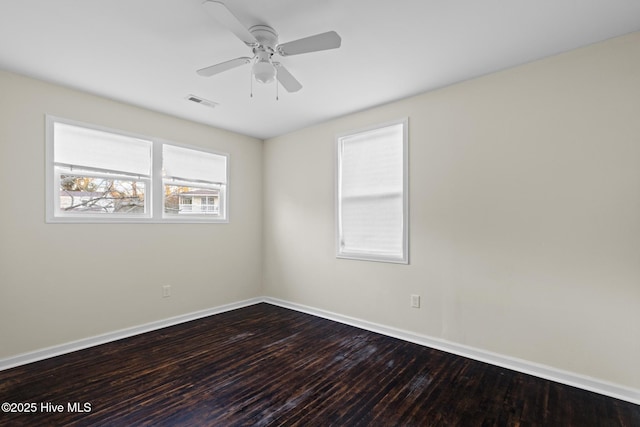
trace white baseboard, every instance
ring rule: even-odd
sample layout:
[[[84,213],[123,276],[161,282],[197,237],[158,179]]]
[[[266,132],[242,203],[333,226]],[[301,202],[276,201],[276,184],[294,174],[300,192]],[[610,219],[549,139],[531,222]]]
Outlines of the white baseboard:
[[[0,360],[0,371],[125,338],[190,321],[229,311],[263,302],[301,312],[385,335],[439,350],[509,369],[604,395],[640,405],[640,390],[630,388],[616,384],[520,359],[510,357],[436,338],[418,334],[387,326],[315,308],[270,297],[259,297],[216,307],[145,324],[71,342],[26,353]]]
[[[640,405],[640,390],[634,389],[582,375],[544,365],[483,350],[428,336],[417,334],[399,329],[315,308],[270,297],[265,297],[264,302],[346,324],[406,341],[487,363],[575,387]]]
[[[247,300],[228,304],[183,315],[173,317],[141,325],[75,341],[38,350],[3,359],[0,359],[0,371],[22,365],[69,353],[80,350],[152,331],[190,321],[248,306],[263,302],[264,298],[255,298]]]

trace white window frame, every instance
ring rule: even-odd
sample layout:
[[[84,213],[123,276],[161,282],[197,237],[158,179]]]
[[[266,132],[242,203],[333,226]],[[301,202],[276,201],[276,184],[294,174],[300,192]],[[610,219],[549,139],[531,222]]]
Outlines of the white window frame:
[[[229,223],[229,154],[199,147],[176,143],[160,139],[81,122],[46,114],[45,181],[45,205],[46,209],[45,222],[50,223]],[[151,145],[151,172],[149,178],[141,178],[131,175],[94,171],[77,171],[83,176],[105,176],[123,179],[133,179],[145,182],[145,206],[148,212],[133,215],[123,214],[84,214],[77,212],[71,214],[60,212],[59,181],[59,174],[54,162],[54,123],[59,123],[150,141]],[[164,183],[162,171],[162,154],[164,145],[171,145],[225,157],[225,180],[220,189],[220,216],[202,215],[168,215],[164,213]],[[202,184],[194,183],[196,187]]]
[[[335,157],[336,161],[335,184],[335,245],[337,258],[366,261],[372,261],[403,264],[409,264],[409,172],[408,151],[409,147],[408,140],[408,117],[340,134],[335,137]],[[397,125],[402,125],[402,232],[402,248],[400,254],[383,254],[372,251],[350,251],[345,249],[343,243],[342,202],[342,153],[343,141],[350,137]]]

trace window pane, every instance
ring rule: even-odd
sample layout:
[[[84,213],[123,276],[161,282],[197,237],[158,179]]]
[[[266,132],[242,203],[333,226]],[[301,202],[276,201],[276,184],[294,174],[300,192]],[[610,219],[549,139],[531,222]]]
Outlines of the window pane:
[[[164,198],[164,213],[170,215],[197,215],[220,216],[220,199],[221,189],[173,185],[165,185]]]
[[[59,211],[65,213],[100,214],[117,214],[142,215],[146,213],[145,196],[146,185],[144,181],[132,180],[65,174],[59,176]]]
[[[382,197],[343,199],[342,206],[342,222],[343,232],[341,245],[343,251],[357,253],[371,253],[401,257],[403,248],[402,195],[398,193],[396,196]]]
[[[342,173],[341,177],[342,193],[344,197],[373,193],[371,192],[386,193],[401,192],[403,187],[403,134],[402,125],[399,124],[344,138],[342,142]]]

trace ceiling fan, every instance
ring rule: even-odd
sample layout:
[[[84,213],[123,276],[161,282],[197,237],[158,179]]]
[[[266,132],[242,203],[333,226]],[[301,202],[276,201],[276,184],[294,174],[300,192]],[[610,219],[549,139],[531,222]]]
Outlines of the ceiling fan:
[[[288,92],[297,92],[303,87],[294,76],[280,63],[272,60],[274,55],[289,56],[337,48],[341,46],[341,38],[335,31],[331,31],[280,44],[278,40],[278,34],[273,28],[267,25],[256,25],[247,29],[231,11],[221,1],[205,0],[202,4],[206,11],[252,49],[253,57],[241,57],[197,70],[197,74],[207,77],[253,62],[252,74],[259,83],[270,83],[276,79]]]

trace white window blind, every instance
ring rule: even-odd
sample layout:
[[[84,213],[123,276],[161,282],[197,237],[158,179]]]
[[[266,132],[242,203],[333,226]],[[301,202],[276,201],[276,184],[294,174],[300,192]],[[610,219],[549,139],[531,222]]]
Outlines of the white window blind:
[[[92,170],[96,170],[148,177],[151,172],[151,160],[152,142],[150,141],[108,132],[57,122],[54,125],[54,162],[58,165]]]
[[[172,145],[163,145],[163,173],[166,180],[170,179],[215,184],[227,184],[227,156],[200,151]]]
[[[406,120],[374,129],[348,135],[338,138],[337,238],[337,255],[341,257],[396,262],[407,262],[406,171]]]

